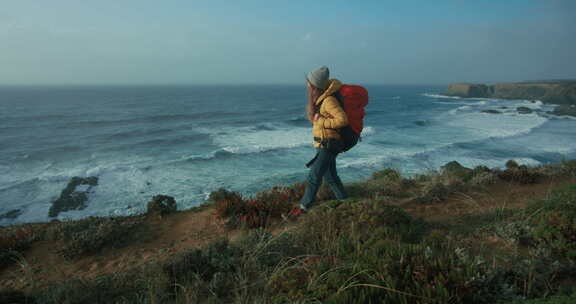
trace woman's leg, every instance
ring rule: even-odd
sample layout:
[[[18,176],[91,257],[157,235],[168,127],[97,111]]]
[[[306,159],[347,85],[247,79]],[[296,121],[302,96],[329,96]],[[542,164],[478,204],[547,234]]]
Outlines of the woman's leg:
[[[336,156],[329,164],[328,169],[324,175],[324,180],[330,187],[334,193],[337,199],[341,200],[347,197],[344,187],[337,173],[336,164]]]
[[[301,205],[304,209],[308,208],[310,204],[314,202],[317,193],[322,182],[323,177],[329,168],[329,165],[335,161],[335,155],[329,152],[325,149],[318,149],[318,155],[316,159],[310,168],[309,174],[307,180],[307,184],[305,192],[303,197],[301,200]]]

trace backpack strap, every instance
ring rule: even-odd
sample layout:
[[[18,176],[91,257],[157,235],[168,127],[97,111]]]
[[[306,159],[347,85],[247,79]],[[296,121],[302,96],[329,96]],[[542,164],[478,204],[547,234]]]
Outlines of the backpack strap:
[[[338,101],[342,109],[343,110],[344,110],[343,97],[340,93],[341,92],[337,91],[331,96],[334,96]]]
[[[344,111],[345,113],[345,110],[343,102],[343,98],[338,89],[332,96],[336,98],[343,112]],[[332,130],[336,130],[339,134],[341,128],[336,128]]]

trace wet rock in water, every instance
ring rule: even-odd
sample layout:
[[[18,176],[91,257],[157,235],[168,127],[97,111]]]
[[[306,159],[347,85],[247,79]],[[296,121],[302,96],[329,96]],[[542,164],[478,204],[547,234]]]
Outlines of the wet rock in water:
[[[502,106],[498,107],[498,109],[508,109],[508,107],[506,106]]]
[[[562,116],[566,115],[567,116],[576,116],[576,105],[559,105],[561,106],[557,106],[551,113],[552,114]]]
[[[59,213],[70,210],[81,210],[86,208],[86,202],[88,199],[88,195],[94,186],[98,185],[98,177],[73,177],[70,181],[65,189],[61,193],[60,197],[52,203],[49,212],[49,217],[56,217]]]
[[[173,197],[165,195],[155,195],[152,199],[147,205],[147,214],[152,215],[156,215],[161,217],[165,215],[177,211],[177,205],[175,200]]]
[[[14,210],[9,211],[3,214],[0,214],[0,220],[5,219],[14,219],[18,217],[18,216],[22,214],[22,210],[18,209],[14,209]]]
[[[501,114],[502,112],[495,110],[490,109],[488,110],[484,110],[480,111],[483,113],[494,114]]]
[[[533,112],[533,110],[527,107],[517,107],[516,109],[519,114],[529,114]]]

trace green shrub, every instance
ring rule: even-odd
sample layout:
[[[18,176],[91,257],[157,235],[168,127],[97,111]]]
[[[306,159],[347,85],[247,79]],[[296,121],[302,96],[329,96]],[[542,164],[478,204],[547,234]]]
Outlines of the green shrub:
[[[522,184],[533,184],[537,182],[543,175],[534,170],[530,170],[525,166],[519,166],[517,167],[511,167],[506,170],[502,171],[496,171],[499,178],[505,181],[517,183]]]
[[[527,209],[528,214],[531,214],[530,222],[534,225],[532,236],[539,245],[548,247],[555,253],[576,262],[576,184],[571,186],[553,191],[549,197],[538,201],[532,202]]]
[[[300,238],[307,248],[316,248],[311,252],[329,252],[341,249],[338,243],[343,236],[365,246],[381,239],[391,239],[411,242],[419,240],[426,230],[426,225],[422,220],[412,217],[399,207],[387,205],[383,201],[369,200],[347,200],[341,202],[335,201],[331,204],[322,205],[315,208],[302,219],[302,223],[298,232]]]
[[[426,185],[422,188],[422,193],[418,199],[422,202],[427,202],[434,201],[432,202],[440,201],[444,198],[450,194],[448,187],[442,183],[434,182]]]
[[[534,241],[532,235],[534,229],[532,225],[528,222],[524,220],[517,220],[512,222],[498,223],[495,227],[495,234],[499,237],[511,243],[519,244],[525,246],[532,245]]]
[[[0,293],[0,303],[33,303],[33,300],[27,296],[24,292],[15,290],[1,290]]]
[[[239,214],[243,214],[245,207],[245,202],[241,195],[237,192],[233,192],[222,189],[219,190],[211,193],[209,199],[214,205],[214,209],[217,216],[221,219],[235,218]]]
[[[543,177],[547,177],[551,178],[562,177],[567,175],[571,175],[567,172],[564,172],[563,167],[562,169],[561,165],[555,164],[547,164],[545,165],[541,165],[536,167],[530,168],[528,169],[532,172],[538,174]]]
[[[18,258],[17,254],[22,252],[29,248],[33,242],[41,238],[42,234],[43,225],[26,224],[24,225],[19,225],[4,227],[1,228],[0,233],[0,268],[15,263]]]
[[[147,207],[147,214],[162,217],[166,215],[177,211],[177,205],[175,200],[173,197],[164,195],[156,195],[148,202]]]
[[[132,273],[128,274],[117,274],[100,276],[94,279],[90,280],[71,279],[66,281],[51,285],[31,293],[32,301],[26,303],[66,304],[85,303],[105,304],[106,303],[145,303],[150,301],[151,291],[143,284],[144,278],[142,278],[141,273]],[[165,299],[156,298],[157,302],[163,302],[158,300],[167,300]]]
[[[232,296],[233,276],[240,264],[241,253],[235,250],[229,244],[226,240],[222,240],[213,243],[203,249],[191,249],[180,254],[163,265],[162,270],[168,278],[168,283],[167,290],[174,290],[178,284],[199,280],[203,282],[203,287],[199,294],[208,295],[212,292],[223,298],[228,298]]]
[[[292,206],[291,199],[294,195],[291,189],[278,187],[264,192],[257,193],[254,198],[248,199],[243,199],[240,194],[220,189],[218,197],[214,198],[214,203],[216,215],[220,219],[225,220],[225,223],[228,228],[236,228],[242,226],[248,228],[254,228],[267,227],[271,221],[282,218],[283,215],[288,214]]]
[[[351,183],[344,185],[349,198],[372,198],[376,197],[380,199],[387,198],[392,199],[404,197],[406,196],[406,189],[413,187],[417,184],[413,179],[403,179],[398,171],[393,169],[384,169],[373,174],[371,178],[363,182]]]
[[[211,297],[215,303],[228,303],[239,298],[252,299],[274,292],[265,288],[269,274],[275,271],[283,262],[301,254],[303,250],[296,246],[294,236],[289,233],[283,233],[275,236],[263,230],[253,230],[232,244],[225,240],[215,242],[202,249],[192,249],[177,256],[163,265],[162,270],[168,279],[168,284],[164,287],[167,292],[170,292],[177,297],[179,286],[194,287],[195,296],[204,302]]]
[[[473,175],[476,175],[482,173],[492,172],[492,170],[486,166],[482,165],[477,165],[473,170]]]
[[[484,186],[496,184],[498,180],[498,176],[495,173],[491,172],[482,172],[474,175],[470,181],[470,184],[477,186]]]
[[[388,168],[373,173],[371,179],[375,180],[380,179],[386,179],[392,181],[398,181],[401,179],[401,175],[399,171],[394,169]]]
[[[68,259],[73,259],[86,254],[92,254],[100,252],[103,248],[110,247],[117,248],[122,247],[134,242],[138,242],[148,237],[147,229],[143,224],[144,216],[131,216],[129,217],[91,217],[76,221],[62,222],[52,226],[45,231],[45,237],[50,240],[64,240],[64,247],[58,252],[64,257]]]
[[[508,160],[505,165],[505,167],[509,170],[511,170],[519,168],[519,166],[517,162],[513,160]]]
[[[286,232],[274,236],[269,232],[259,229],[255,229],[242,237],[232,244],[233,247],[244,255],[244,259],[249,258],[255,261],[259,268],[274,267],[282,262],[283,260],[305,254],[303,247],[297,245],[297,240],[294,233]]]
[[[371,194],[369,191],[366,187],[364,182],[357,182],[353,183],[344,184],[345,190],[349,198],[367,198],[371,196]]]
[[[300,200],[306,187],[306,183],[299,183],[289,187],[277,187],[256,193],[253,198],[243,198],[239,193],[229,191],[222,189],[211,193],[209,200],[213,203],[217,217],[221,219],[225,220],[226,226],[230,228],[244,227],[249,228],[256,228],[267,227],[272,221],[280,219],[288,213],[296,201]],[[323,184],[320,189],[317,197],[320,202],[334,197],[328,186]]]
[[[420,192],[414,200],[417,202],[422,203],[437,202],[441,201],[448,196],[454,193],[466,190],[466,185],[457,177],[453,175],[434,175],[431,179],[421,186]]]
[[[296,301],[316,301],[324,303],[493,303],[501,299],[512,299],[518,291],[515,278],[506,272],[496,272],[489,264],[475,257],[468,256],[465,251],[449,244],[410,244],[383,240],[370,246],[358,248],[346,255],[334,257],[325,254],[312,259],[302,259],[290,267],[270,278],[268,286],[278,292],[273,296],[278,302],[289,303]]]
[[[240,195],[236,192],[229,191],[223,188],[220,188],[215,191],[213,191],[209,194],[208,198],[208,202],[213,203],[234,198]]]
[[[576,160],[565,160],[564,162],[563,160],[560,166],[561,171],[563,174],[564,175],[572,176],[572,177],[576,176]]]
[[[522,300],[518,301],[508,302],[505,304],[572,304],[576,303],[576,294],[572,295],[558,296],[554,296],[545,298],[541,298],[529,300]]]
[[[442,175],[450,176],[463,182],[467,182],[468,181],[472,178],[474,171],[471,169],[464,167],[459,163],[456,161],[452,161],[442,166]]]

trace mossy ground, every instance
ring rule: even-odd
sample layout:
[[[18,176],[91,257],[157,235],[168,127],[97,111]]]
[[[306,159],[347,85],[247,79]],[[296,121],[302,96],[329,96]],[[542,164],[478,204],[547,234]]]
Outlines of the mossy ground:
[[[222,189],[213,193],[206,205],[160,217],[141,215],[113,218],[92,218],[71,222],[22,225],[0,228],[0,302],[29,303],[380,303],[516,303],[529,299],[533,303],[568,303],[574,299],[576,268],[576,162],[570,161],[559,164],[528,168],[509,162],[505,171],[482,167],[467,169],[453,163],[439,171],[407,179],[393,169],[378,171],[367,181],[345,185],[351,197],[344,201],[335,201],[326,187],[321,190],[318,204],[297,220],[286,219],[286,215],[303,193],[303,184],[274,188],[248,198]]]

